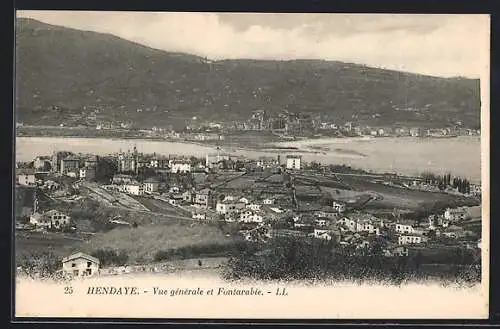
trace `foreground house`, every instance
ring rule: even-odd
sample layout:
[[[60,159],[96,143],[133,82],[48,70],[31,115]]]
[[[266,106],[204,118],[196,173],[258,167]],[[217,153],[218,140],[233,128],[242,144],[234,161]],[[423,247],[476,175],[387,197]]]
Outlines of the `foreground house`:
[[[62,259],[63,266],[63,273],[74,277],[91,276],[98,275],[99,271],[100,261],[96,258],[81,252],[78,252]]]
[[[17,169],[16,176],[16,181],[19,185],[28,186],[35,186],[36,184],[35,171],[32,169]]]

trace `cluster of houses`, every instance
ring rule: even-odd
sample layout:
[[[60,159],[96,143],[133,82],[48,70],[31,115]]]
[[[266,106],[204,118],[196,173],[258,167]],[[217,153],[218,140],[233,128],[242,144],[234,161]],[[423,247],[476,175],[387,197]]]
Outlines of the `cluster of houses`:
[[[387,242],[387,246],[392,246],[392,250],[383,250],[388,255],[408,253],[407,247],[424,246],[429,242],[435,242],[440,238],[445,238],[453,242],[458,243],[464,239],[469,242],[479,240],[480,236],[472,231],[468,230],[464,223],[468,218],[468,207],[448,208],[441,214],[434,214],[429,216],[426,221],[419,221],[398,219],[392,220],[382,219],[370,214],[357,210],[352,211],[346,210],[346,204],[334,200],[331,205],[322,210],[311,213],[298,214],[294,212],[283,211],[283,216],[268,217],[265,213],[254,213],[249,210],[249,205],[237,207],[233,207],[233,211],[240,215],[235,217],[242,223],[256,223],[256,228],[241,230],[245,239],[252,241],[263,241],[274,236],[287,235],[308,236],[329,241],[334,240],[342,245],[353,246],[358,250],[365,250],[377,239],[382,239]],[[287,228],[276,228],[275,222],[292,217]]]
[[[235,188],[222,191],[217,184],[168,185],[164,180],[158,178],[161,173],[184,175],[188,174],[193,177],[198,173],[204,175],[228,165],[234,171],[235,161],[228,155],[215,154],[205,156],[205,161],[189,158],[142,154],[134,147],[133,151],[121,152],[116,157],[117,173],[113,176],[111,183],[101,187],[136,196],[149,195],[190,211],[193,219],[202,221],[207,220],[215,220],[236,223],[247,227],[240,232],[247,240],[262,239],[282,234],[308,235],[318,239],[335,240],[344,245],[353,245],[363,248],[371,244],[374,237],[384,238],[399,246],[420,245],[440,236],[451,239],[471,238],[479,238],[461,225],[467,218],[467,208],[450,208],[440,214],[430,215],[427,221],[387,220],[361,211],[344,200],[332,200],[312,210],[300,210],[296,203],[295,195],[283,190],[286,183],[283,178],[305,168],[301,155],[287,155],[283,164],[278,157],[262,157],[251,162],[255,167],[282,178],[273,183],[254,184],[250,190]],[[98,156],[78,156],[70,152],[55,152],[52,157],[37,157],[34,162],[34,169],[18,169],[17,180],[18,185],[37,186],[36,171],[48,169],[62,175],[92,180],[99,168],[100,160]],[[71,218],[67,214],[54,210],[41,213],[35,209],[30,215],[30,224],[40,228],[60,229],[69,225]],[[151,168],[157,175],[140,181],[138,179],[139,168]],[[47,179],[41,188],[52,190],[58,190],[58,184]],[[274,174],[274,169],[278,169],[278,174]]]

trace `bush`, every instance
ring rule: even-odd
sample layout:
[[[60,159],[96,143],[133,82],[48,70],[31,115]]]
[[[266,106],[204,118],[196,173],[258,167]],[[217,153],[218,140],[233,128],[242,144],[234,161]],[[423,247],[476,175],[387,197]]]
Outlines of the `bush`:
[[[450,262],[458,257],[460,261],[456,264],[440,264],[431,268],[424,268],[423,264],[426,259],[420,254],[413,257],[386,257],[372,250],[365,254],[351,254],[348,249],[341,246],[332,241],[325,241],[317,239],[307,239],[295,237],[284,237],[271,240],[268,244],[247,243],[239,248],[237,253],[229,259],[225,275],[226,279],[238,279],[242,278],[267,279],[332,279],[341,280],[346,279],[360,281],[368,280],[387,281],[398,284],[405,280],[412,279],[424,279],[433,276],[441,279],[462,281],[475,280],[480,272],[478,265],[467,265],[465,257],[456,253],[455,258],[445,259]]]
[[[99,259],[102,267],[112,265],[121,266],[126,264],[128,260],[128,255],[126,251],[122,251],[118,252],[113,249],[108,248],[104,249],[99,249],[91,253],[91,255]]]
[[[49,277],[53,276],[58,270],[62,268],[62,258],[57,256],[53,253],[44,251],[26,256],[26,255],[16,262],[17,266],[22,268],[24,273],[31,277]]]

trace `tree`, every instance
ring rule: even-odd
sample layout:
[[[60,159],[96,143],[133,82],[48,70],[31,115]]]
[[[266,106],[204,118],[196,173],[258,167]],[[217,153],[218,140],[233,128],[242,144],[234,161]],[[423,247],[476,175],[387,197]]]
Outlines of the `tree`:
[[[416,270],[419,271],[422,263],[422,252],[419,250],[415,256],[414,258],[414,262]]]
[[[119,266],[124,265],[127,263],[128,259],[128,255],[125,251],[117,252],[116,250],[108,248],[104,248],[106,249],[99,249],[93,252],[92,253],[91,255],[99,259],[102,266],[115,265]]]
[[[96,176],[96,180],[99,181],[105,182],[109,182],[117,172],[118,170],[117,164],[111,159],[104,157],[99,159],[99,163],[97,167]]]

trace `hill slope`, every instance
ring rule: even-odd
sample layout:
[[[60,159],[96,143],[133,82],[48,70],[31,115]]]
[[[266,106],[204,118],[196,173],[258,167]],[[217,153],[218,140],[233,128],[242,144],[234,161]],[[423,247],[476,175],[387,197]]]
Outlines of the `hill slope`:
[[[111,35],[82,31],[45,24],[31,19],[17,19],[17,46],[17,114],[19,120],[29,123],[59,123],[71,113],[79,113],[93,106],[104,108],[103,115],[120,120],[131,120],[147,126],[166,124],[177,118],[181,120],[195,115],[208,119],[235,120],[246,119],[252,110],[262,108],[274,112],[284,109],[299,110],[328,115],[339,120],[350,120],[355,113],[358,119],[374,125],[400,122],[423,125],[433,122],[437,126],[460,120],[469,127],[480,127],[479,81],[468,79],[445,79],[373,68],[340,62],[315,60],[272,61],[250,60],[227,60],[208,63],[198,56],[166,52],[149,48]],[[373,119],[375,112],[381,116]]]

